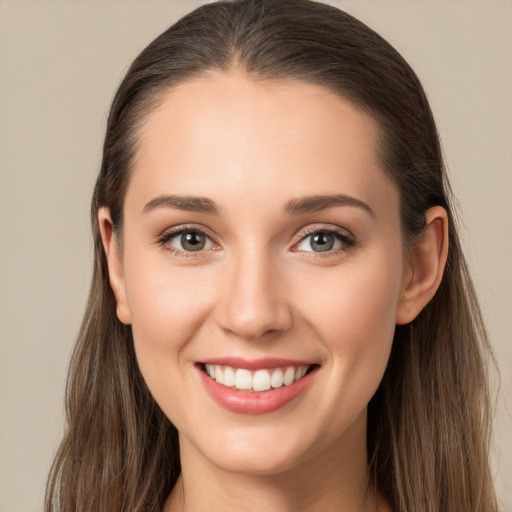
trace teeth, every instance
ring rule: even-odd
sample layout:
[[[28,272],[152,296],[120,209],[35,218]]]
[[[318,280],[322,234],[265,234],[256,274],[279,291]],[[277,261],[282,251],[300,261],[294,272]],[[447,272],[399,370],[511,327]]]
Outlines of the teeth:
[[[271,377],[269,371],[265,370],[259,370],[255,372],[253,377],[252,388],[256,391],[265,391],[271,389]]]
[[[268,370],[262,369],[252,372],[246,369],[238,369],[227,366],[205,364],[205,370],[208,375],[222,385],[229,387],[233,387],[240,390],[265,391],[275,388],[281,388],[283,385],[288,386],[304,377],[310,366],[306,365],[295,367],[287,367]]]
[[[284,378],[283,376],[284,383],[285,385],[289,385],[293,383],[295,379],[295,369],[292,367],[288,367],[284,373]]]
[[[245,369],[237,369],[235,375],[235,384],[234,384],[237,389],[244,390],[248,390],[252,389],[252,376],[250,371]],[[224,382],[216,381],[222,384]]]
[[[277,388],[281,387],[284,383],[283,376],[283,372],[282,370],[278,368],[273,373],[271,379],[271,385],[273,388]]]
[[[223,380],[222,384],[226,386],[231,387],[235,385],[235,373],[232,367],[225,367],[223,376]]]

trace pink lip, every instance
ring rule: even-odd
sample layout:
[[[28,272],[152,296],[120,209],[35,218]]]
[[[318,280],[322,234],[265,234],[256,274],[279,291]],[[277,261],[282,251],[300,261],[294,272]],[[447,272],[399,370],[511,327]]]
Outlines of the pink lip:
[[[282,387],[261,392],[253,392],[243,391],[227,387],[218,383],[210,377],[199,367],[197,367],[201,379],[211,397],[220,405],[229,410],[236,413],[257,415],[272,412],[284,406],[299,396],[308,386],[314,378],[318,368],[316,368],[301,379],[288,386],[283,385]],[[270,368],[273,366],[267,366],[259,364],[256,368]],[[246,366],[234,366],[239,368],[254,369]],[[298,363],[286,364],[281,366],[293,366]],[[212,363],[208,362],[208,364],[228,364],[226,363]]]
[[[228,366],[250,370],[267,369],[282,367],[312,365],[316,362],[308,361],[301,361],[288,359],[270,358],[266,358],[252,359],[250,360],[238,357],[226,357],[222,358],[214,358],[200,361],[200,363],[224,366]]]

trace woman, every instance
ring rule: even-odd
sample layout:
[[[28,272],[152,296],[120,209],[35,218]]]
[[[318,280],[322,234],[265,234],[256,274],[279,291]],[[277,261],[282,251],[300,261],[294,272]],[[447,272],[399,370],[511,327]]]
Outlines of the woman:
[[[101,169],[91,206],[96,262],[89,302],[71,366],[68,399],[68,431],[57,454],[47,492],[47,510],[137,511],[254,510],[441,511],[496,510],[487,454],[489,416],[484,357],[489,348],[456,232],[436,129],[426,97],[413,71],[389,44],[359,21],[332,7],[305,0],[245,0],[208,4],[188,15],[151,43],[132,64],[116,95],[109,116]]]

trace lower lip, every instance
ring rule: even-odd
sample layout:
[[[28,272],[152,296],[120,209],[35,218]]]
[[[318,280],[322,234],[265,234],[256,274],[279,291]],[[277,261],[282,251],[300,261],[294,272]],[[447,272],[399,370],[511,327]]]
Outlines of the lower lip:
[[[206,374],[205,372],[198,368],[199,373],[206,388],[209,393],[216,402],[230,411],[237,413],[255,415],[269,413],[281,408],[299,396],[307,387],[311,382],[317,369],[316,368],[299,380],[288,386],[283,385],[282,387],[260,392],[253,392],[243,391],[228,387],[218,383]]]

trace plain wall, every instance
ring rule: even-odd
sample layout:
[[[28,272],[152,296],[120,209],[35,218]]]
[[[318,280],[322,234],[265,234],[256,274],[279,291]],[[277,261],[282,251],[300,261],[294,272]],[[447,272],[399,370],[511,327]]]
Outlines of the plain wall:
[[[92,256],[88,214],[90,196],[99,164],[107,110],[114,91],[132,58],[154,37],[178,17],[202,2],[187,0],[124,0],[120,1],[0,0],[0,512],[29,512],[41,510],[47,473],[63,430],[64,387],[69,358],[80,323],[89,284]],[[502,376],[501,393],[497,403],[494,458],[497,490],[505,510],[512,510],[512,326],[512,4],[511,0],[449,1],[346,0],[333,3],[354,14],[386,37],[413,66],[427,90],[442,138],[449,172],[465,225],[463,239]]]

